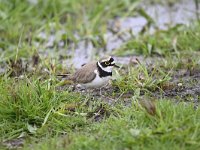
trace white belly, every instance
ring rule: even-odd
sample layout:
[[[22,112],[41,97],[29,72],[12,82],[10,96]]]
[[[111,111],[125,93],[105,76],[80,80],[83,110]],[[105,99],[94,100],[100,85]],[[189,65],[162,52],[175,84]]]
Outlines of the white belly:
[[[100,78],[98,74],[97,70],[95,70],[96,76],[95,78],[92,82],[84,84],[81,85],[87,88],[100,88],[104,86],[108,83],[111,78],[111,76],[105,77]]]

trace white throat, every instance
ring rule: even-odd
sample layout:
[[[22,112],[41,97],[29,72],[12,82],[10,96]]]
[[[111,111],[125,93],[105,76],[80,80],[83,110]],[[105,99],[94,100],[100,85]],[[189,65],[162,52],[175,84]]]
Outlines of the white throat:
[[[112,70],[113,66],[108,66],[104,68],[105,67],[101,67],[103,66],[98,62],[99,67],[103,70],[107,72],[112,72]]]

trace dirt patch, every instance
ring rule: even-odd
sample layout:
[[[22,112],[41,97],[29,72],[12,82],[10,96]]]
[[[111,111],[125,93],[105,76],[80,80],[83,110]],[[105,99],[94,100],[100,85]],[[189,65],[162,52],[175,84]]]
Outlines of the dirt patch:
[[[191,75],[189,71],[185,71],[185,73],[181,75],[175,75],[171,82],[173,85],[171,89],[168,89],[164,90],[163,97],[166,98],[173,98],[178,101],[191,102],[193,102],[195,108],[199,105],[200,95],[200,70],[197,70],[192,74]]]
[[[20,137],[22,138],[19,138],[8,140],[2,143],[2,145],[8,148],[9,149],[13,149],[22,148],[24,144],[24,139],[25,141],[24,137]]]
[[[171,82],[175,85],[174,86],[173,88],[169,90],[165,90],[165,94],[164,95],[169,97],[170,96],[179,96],[184,97],[189,95],[193,96],[195,95],[199,96],[200,94],[200,70],[198,71],[197,71],[192,75],[189,74],[189,72],[186,72],[184,75],[176,76],[175,77]]]
[[[195,68],[190,68],[184,67],[171,70],[170,77],[171,75],[171,80],[165,82],[161,84],[159,88],[149,89],[145,90],[149,90],[150,96],[151,97],[153,97],[157,99],[164,98],[168,98],[180,101],[190,102],[194,102],[196,106],[197,105],[199,100],[198,101],[200,94],[200,75],[199,64],[196,64]],[[101,89],[101,93],[99,89],[86,91],[88,90],[72,89],[71,86],[65,85],[63,87],[59,87],[60,90],[67,89],[71,89],[72,92],[76,92],[84,94],[88,94],[92,97],[98,99],[100,99],[105,102],[111,104],[113,104],[119,100],[123,101],[126,105],[130,105],[133,97],[135,96],[135,90],[129,90],[125,92],[121,92],[119,87],[115,85],[109,85]],[[138,60],[139,60],[141,64],[146,66],[149,72],[150,75],[152,71],[156,69],[155,68],[161,69],[164,71],[167,69],[162,67],[162,64],[156,64],[159,62],[164,62],[164,58],[158,57],[154,58],[150,57],[148,58],[132,56],[133,57],[118,57],[116,58],[117,62],[123,64],[122,70],[119,70],[119,74],[121,74],[120,71],[124,71],[124,72],[128,73],[128,67],[136,67],[138,64]],[[141,89],[140,94],[141,97],[145,95],[147,93],[142,90]],[[183,67],[186,64],[182,64]],[[167,68],[168,71],[171,68]],[[187,65],[189,65],[188,63],[187,61]]]

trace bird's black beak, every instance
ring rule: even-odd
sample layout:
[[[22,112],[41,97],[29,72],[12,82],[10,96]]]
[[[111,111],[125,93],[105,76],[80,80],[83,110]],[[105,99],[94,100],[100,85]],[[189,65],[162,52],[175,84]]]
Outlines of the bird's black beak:
[[[121,67],[115,64],[113,66],[117,68],[119,68]]]

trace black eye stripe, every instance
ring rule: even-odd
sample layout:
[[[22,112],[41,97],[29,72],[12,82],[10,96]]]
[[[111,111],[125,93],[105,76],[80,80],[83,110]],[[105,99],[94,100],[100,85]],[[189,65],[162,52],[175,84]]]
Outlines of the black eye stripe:
[[[115,61],[114,60],[112,57],[108,60],[103,62],[100,62],[101,66],[104,68],[108,66],[111,66],[115,65],[111,63]]]
[[[101,62],[103,63],[100,63],[103,68],[107,67],[108,66],[112,66],[115,65],[110,63],[108,64],[104,63],[106,62]]]
[[[108,61],[106,61],[105,64],[108,65],[111,63]]]
[[[105,68],[107,65],[106,66],[105,62],[102,62],[100,63],[103,68]]]

